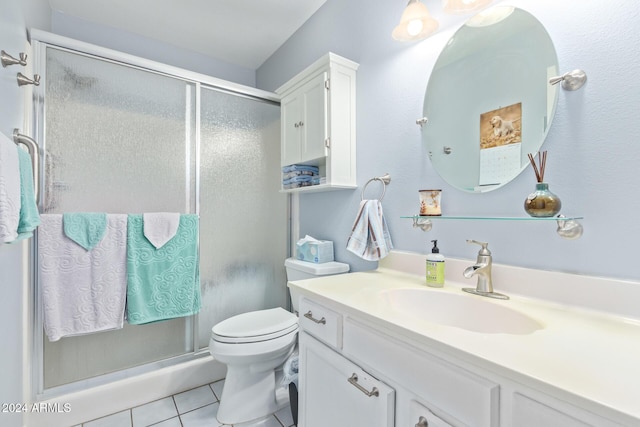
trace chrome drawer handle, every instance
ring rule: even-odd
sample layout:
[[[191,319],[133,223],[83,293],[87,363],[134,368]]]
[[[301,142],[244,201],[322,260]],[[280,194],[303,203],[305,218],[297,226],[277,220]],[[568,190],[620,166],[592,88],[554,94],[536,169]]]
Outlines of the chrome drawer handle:
[[[312,314],[311,310],[310,310],[303,316],[318,324],[326,324],[326,320],[324,316],[320,319],[319,320],[314,318]]]
[[[373,387],[371,391],[366,390],[366,389],[359,384],[358,383],[358,377],[356,373],[353,373],[351,377],[348,380],[348,382],[355,386],[357,389],[364,393],[367,397],[379,396],[379,392],[377,388]]]
[[[415,427],[428,427],[429,424],[427,419],[423,416],[420,416],[417,424],[415,424]]]

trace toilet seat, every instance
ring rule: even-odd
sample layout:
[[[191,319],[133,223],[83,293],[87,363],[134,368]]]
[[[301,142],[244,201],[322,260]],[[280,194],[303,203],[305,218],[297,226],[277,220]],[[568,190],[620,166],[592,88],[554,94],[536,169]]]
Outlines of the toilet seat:
[[[278,308],[248,312],[234,316],[219,323],[212,328],[211,337],[214,340],[223,343],[241,344],[244,343],[253,343],[272,340],[297,331],[298,328],[297,317],[293,314],[279,307]]]

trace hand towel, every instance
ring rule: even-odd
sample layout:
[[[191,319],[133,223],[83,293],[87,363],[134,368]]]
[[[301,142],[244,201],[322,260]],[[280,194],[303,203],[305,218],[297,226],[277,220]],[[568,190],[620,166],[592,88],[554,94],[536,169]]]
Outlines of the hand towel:
[[[19,218],[19,222],[17,230],[18,235],[15,241],[26,239],[32,237],[34,229],[40,225],[40,218],[35,198],[32,163],[30,155],[23,149],[18,147],[19,168],[20,174],[20,195],[21,205]]]
[[[70,239],[88,251],[94,248],[105,236],[107,228],[107,215],[104,213],[63,213],[63,228],[65,236]]]
[[[0,132],[0,243],[11,242],[15,240],[18,235],[18,228],[20,216],[21,201],[20,196],[20,172],[18,146]]]
[[[141,324],[196,314],[200,309],[201,304],[198,251],[198,235],[199,231],[197,215],[187,214],[181,215],[178,229],[174,238],[158,249],[144,236],[143,214],[128,216],[127,271],[128,282],[127,289],[127,319],[130,324]]]
[[[44,329],[50,341],[56,341],[65,336],[81,335],[106,330],[119,329],[123,327],[126,292],[126,261],[127,215],[107,215],[106,231],[104,237],[91,250],[87,250],[64,235],[63,214],[43,214],[38,232],[39,281],[42,294],[44,310]]]
[[[385,257],[393,247],[386,221],[383,214],[382,206],[379,200],[362,200],[359,209],[356,219],[352,228],[352,232],[347,243],[347,250],[366,260],[372,261],[376,261]]]
[[[143,224],[144,234],[147,239],[157,250],[163,246],[176,235],[180,220],[180,213],[145,213],[143,216]]]

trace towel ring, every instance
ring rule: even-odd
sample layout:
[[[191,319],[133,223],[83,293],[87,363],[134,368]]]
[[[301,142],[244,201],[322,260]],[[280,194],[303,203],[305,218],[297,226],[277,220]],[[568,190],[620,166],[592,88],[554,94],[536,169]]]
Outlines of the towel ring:
[[[377,200],[381,201],[384,197],[386,190],[386,185],[390,183],[391,179],[390,175],[388,173],[383,176],[379,177],[375,177],[368,180],[364,186],[362,190],[361,196],[361,200],[364,200],[364,193],[366,189],[366,188],[371,182],[375,181],[379,181],[381,182],[383,186],[382,193],[379,199]]]

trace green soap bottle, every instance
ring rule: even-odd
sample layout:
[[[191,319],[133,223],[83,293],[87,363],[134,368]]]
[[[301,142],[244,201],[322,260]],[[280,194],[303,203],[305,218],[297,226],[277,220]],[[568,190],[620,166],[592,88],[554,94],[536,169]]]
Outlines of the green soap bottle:
[[[426,284],[431,287],[443,287],[445,278],[445,259],[443,255],[439,253],[439,249],[437,246],[437,240],[432,240],[433,246],[430,254],[426,258]]]

